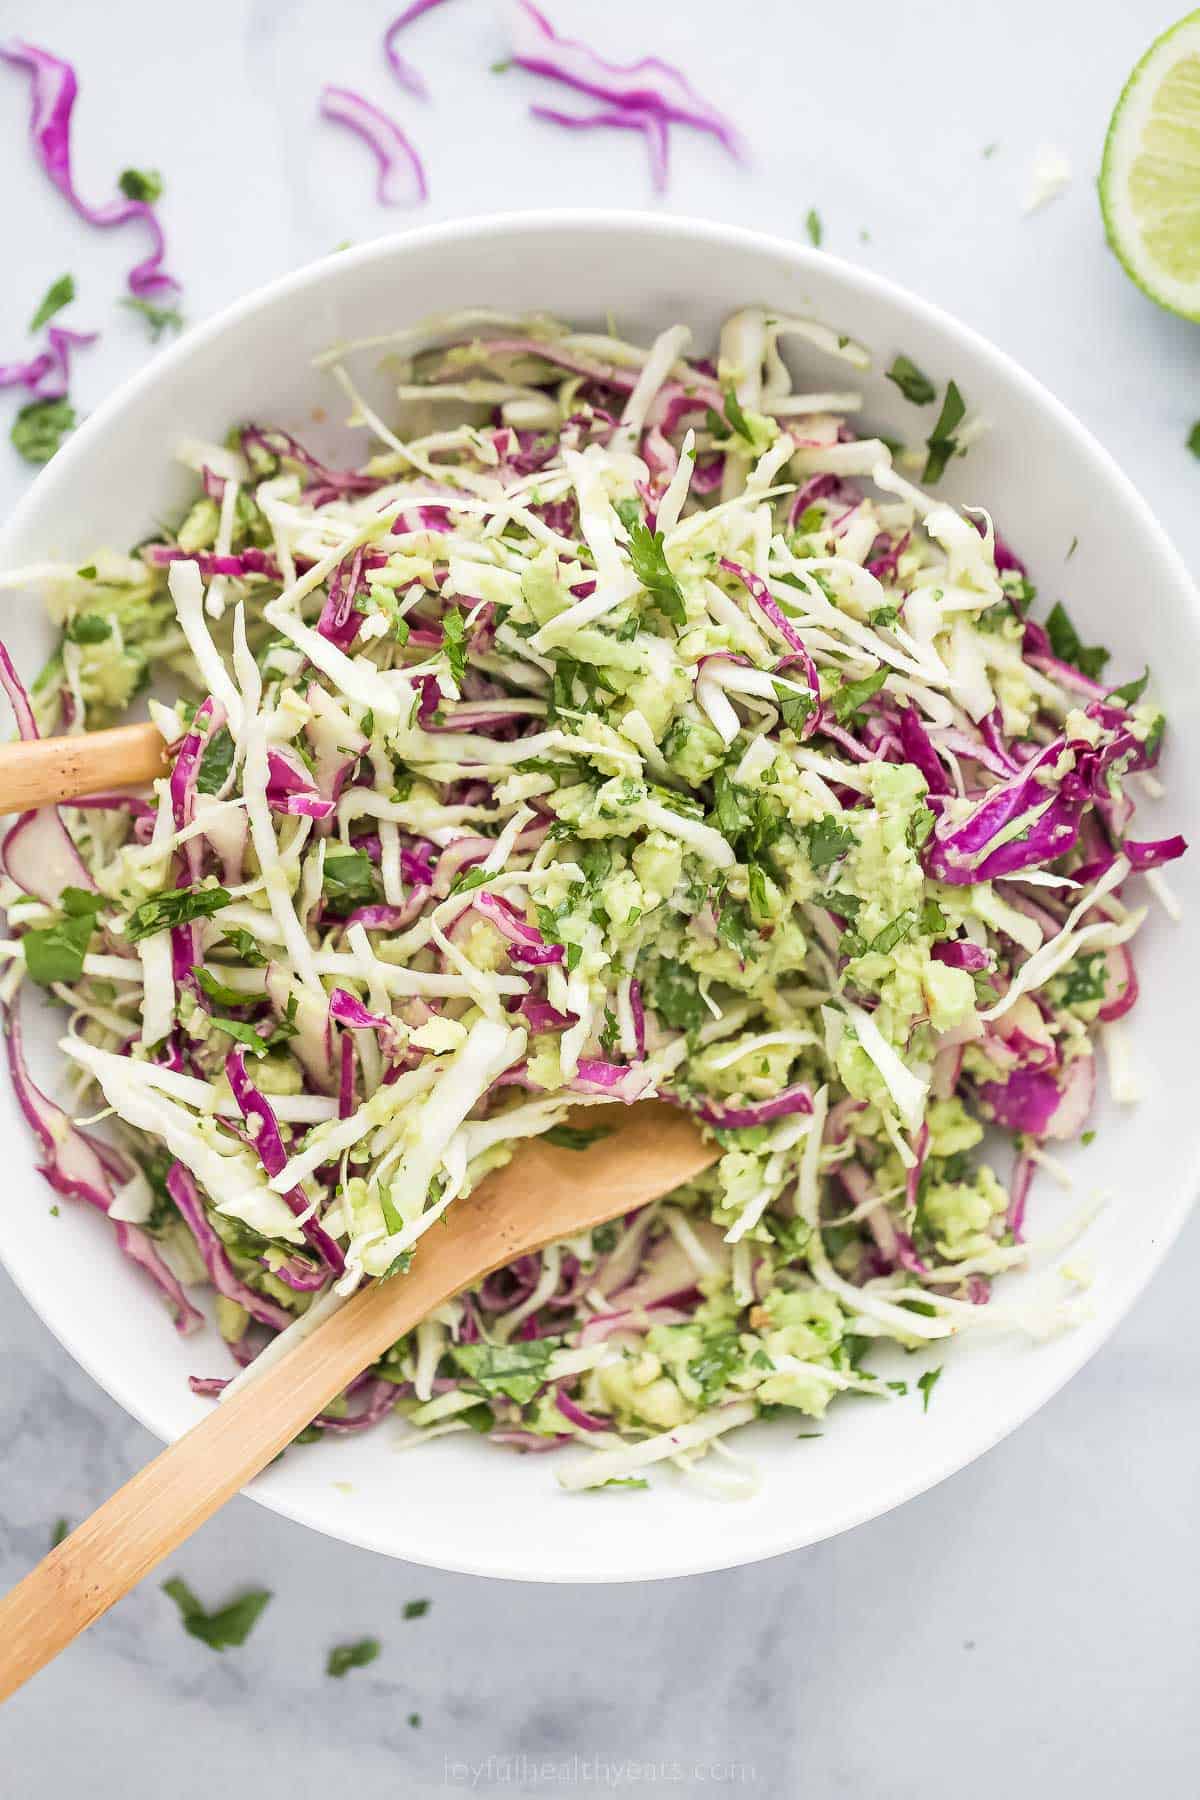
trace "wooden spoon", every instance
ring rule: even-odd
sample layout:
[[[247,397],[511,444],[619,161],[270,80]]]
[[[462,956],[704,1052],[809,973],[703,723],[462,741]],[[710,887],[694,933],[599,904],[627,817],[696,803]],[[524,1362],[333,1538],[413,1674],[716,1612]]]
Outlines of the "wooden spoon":
[[[57,803],[121,788],[143,785],[170,771],[164,741],[156,726],[146,722],[71,736],[12,742],[0,747],[0,815]]]
[[[510,1164],[489,1176],[420,1240],[410,1272],[367,1287],[160,1454],[42,1560],[0,1603],[0,1702],[53,1658],[256,1475],[350,1382],[440,1303],[517,1257],[626,1213],[670,1191],[715,1161],[719,1148],[704,1142],[688,1117],[657,1101],[619,1110],[612,1134],[580,1152],[533,1140],[519,1150]]]

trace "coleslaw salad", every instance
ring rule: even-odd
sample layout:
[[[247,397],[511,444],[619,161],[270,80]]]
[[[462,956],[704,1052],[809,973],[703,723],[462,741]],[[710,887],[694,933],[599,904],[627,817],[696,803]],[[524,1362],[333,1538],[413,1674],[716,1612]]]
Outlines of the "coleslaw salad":
[[[1024,1202],[1041,1146],[1085,1129],[1101,1036],[1114,1046],[1137,989],[1128,945],[1144,916],[1125,884],[1184,848],[1130,838],[1133,793],[1156,760],[1162,721],[1139,682],[1108,688],[1087,648],[1031,621],[1029,580],[983,516],[967,519],[911,482],[886,444],[852,432],[863,351],[823,326],[746,309],[726,324],[716,362],[689,360],[682,326],[642,349],[608,336],[475,313],[396,335],[398,429],[358,399],[351,348],[329,364],[376,443],[361,469],[329,470],[281,431],[247,426],[223,446],[184,445],[203,492],[171,538],[40,577],[64,635],[28,706],[6,668],[22,731],[111,723],[151,675],[179,679],[186,698],[154,711],[176,762],[151,802],[117,798],[21,819],[8,836],[10,1060],[54,1184],[101,1207],[188,1328],[198,1316],[187,1288],[207,1280],[233,1357],[245,1366],[369,1278],[399,1278],[424,1229],[525,1134],[566,1130],[587,1154],[578,1114],[659,1092],[690,1108],[723,1142],[717,1170],[656,1208],[496,1275],[399,1345],[313,1429],[355,1430],[400,1410],[416,1440],[472,1427],[529,1450],[579,1442],[563,1485],[596,1486],[668,1458],[688,1466],[733,1427],[777,1406],[817,1416],[843,1390],[898,1397],[868,1366],[876,1339],[927,1345],[966,1328],[1053,1330],[1072,1310],[1007,1307],[990,1284],[1024,1257]],[[73,1009],[65,1051],[119,1121],[117,1149],[46,1101],[25,1073],[13,998],[27,974]],[[988,1121],[1022,1136],[1009,1183],[974,1155]],[[798,392],[779,345],[799,342],[820,375]]]

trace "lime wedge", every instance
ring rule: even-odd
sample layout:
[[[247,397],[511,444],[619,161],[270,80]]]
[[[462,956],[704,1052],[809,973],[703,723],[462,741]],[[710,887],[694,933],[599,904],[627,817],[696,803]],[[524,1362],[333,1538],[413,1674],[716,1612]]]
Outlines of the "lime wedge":
[[[1107,136],[1099,182],[1100,199],[1109,243],[1133,280],[1157,303],[1190,319],[1200,319],[1200,12],[1194,12],[1171,28],[1153,44],[1131,74],[1114,111]]]

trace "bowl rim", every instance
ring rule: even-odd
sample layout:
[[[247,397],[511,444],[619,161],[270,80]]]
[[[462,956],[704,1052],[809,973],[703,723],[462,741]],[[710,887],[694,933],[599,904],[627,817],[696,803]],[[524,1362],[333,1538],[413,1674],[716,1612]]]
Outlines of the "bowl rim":
[[[1064,431],[1084,463],[1114,482],[1194,615],[1200,618],[1200,594],[1178,550],[1141,493],[1099,439],[1041,381],[979,331],[887,276],[775,234],[701,217],[612,208],[562,207],[466,216],[398,231],[314,260],[257,287],[193,328],[107,395],[33,481],[0,529],[0,566],[10,559],[9,545],[39,509],[47,487],[70,481],[117,418],[159,382],[169,382],[196,352],[245,320],[331,277],[464,239],[484,244],[518,233],[584,232],[596,236],[706,240],[716,249],[772,255],[793,270],[833,269],[846,285],[958,343]],[[1200,1189],[1200,1138],[1186,1167],[1176,1178],[1140,1282],[1071,1334],[1072,1351],[1013,1407],[997,1409],[984,1430],[963,1436],[933,1467],[882,1485],[860,1506],[849,1508],[835,1530],[798,1528],[763,1532],[752,1546],[736,1545],[735,1534],[713,1533],[711,1550],[679,1558],[666,1567],[637,1567],[620,1574],[579,1568],[549,1572],[508,1557],[434,1554],[349,1519],[336,1525],[306,1498],[262,1490],[256,1478],[242,1492],[270,1510],[333,1539],[421,1565],[496,1579],[569,1584],[671,1579],[759,1562],[813,1544],[882,1516],[974,1462],[1038,1412],[1102,1347],[1149,1285],[1181,1231]],[[144,1407],[132,1383],[97,1371],[89,1348],[92,1334],[75,1332],[69,1320],[46,1318],[11,1260],[6,1237],[0,1234],[0,1258],[14,1284],[70,1356],[129,1414],[166,1444],[175,1440]]]

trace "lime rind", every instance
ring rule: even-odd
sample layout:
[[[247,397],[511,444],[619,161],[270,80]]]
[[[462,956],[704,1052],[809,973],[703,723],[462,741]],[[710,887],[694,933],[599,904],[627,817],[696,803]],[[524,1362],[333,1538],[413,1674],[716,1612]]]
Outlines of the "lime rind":
[[[1108,243],[1135,284],[1156,303],[1184,317],[1200,321],[1200,11],[1177,22],[1152,44],[1133,70],[1114,109],[1106,139],[1098,186]]]

